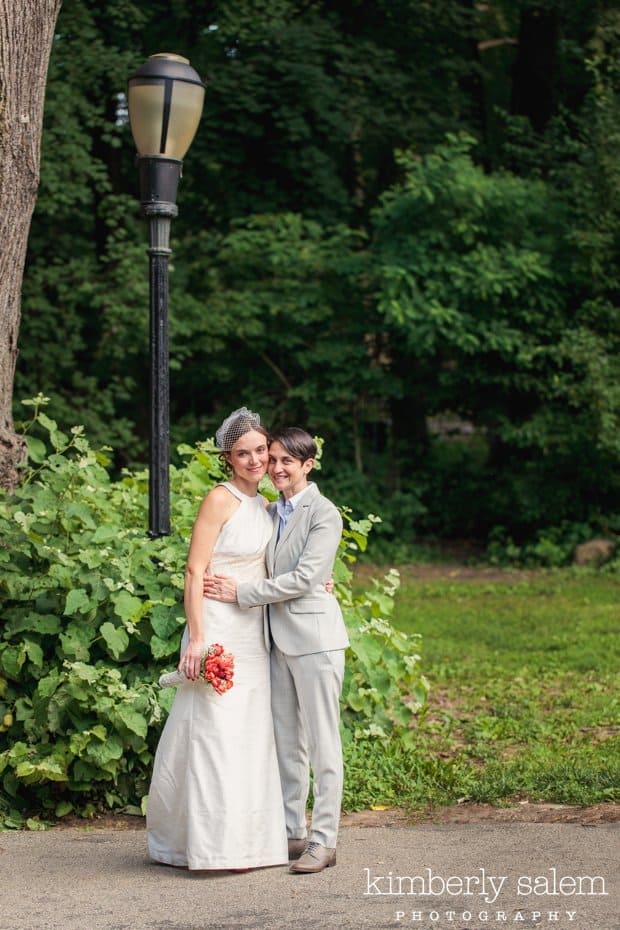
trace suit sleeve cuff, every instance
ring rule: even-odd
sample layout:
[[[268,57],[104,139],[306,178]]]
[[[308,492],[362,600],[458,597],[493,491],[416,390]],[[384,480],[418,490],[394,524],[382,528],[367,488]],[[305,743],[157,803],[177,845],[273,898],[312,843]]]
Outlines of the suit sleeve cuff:
[[[245,609],[255,606],[257,606],[256,602],[252,600],[252,591],[253,585],[247,582],[237,583],[236,599],[239,607]]]

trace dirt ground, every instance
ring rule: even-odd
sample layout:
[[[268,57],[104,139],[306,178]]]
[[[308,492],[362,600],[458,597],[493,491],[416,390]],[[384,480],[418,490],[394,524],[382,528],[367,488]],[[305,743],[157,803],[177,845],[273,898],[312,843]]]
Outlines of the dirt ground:
[[[424,812],[412,814],[397,808],[378,811],[368,810],[345,814],[341,821],[342,826],[360,826],[369,827],[423,823],[446,824],[491,822],[492,823],[556,823],[560,822],[587,825],[620,822],[620,804],[606,803],[584,807],[557,804],[535,803],[524,801],[505,807],[496,807],[492,805],[467,802],[437,808]]]
[[[496,807],[492,805],[467,802],[436,808],[424,812],[410,813],[401,808],[370,809],[342,814],[341,827],[362,827],[366,828],[411,825],[425,823],[441,824],[498,823],[568,823],[588,826],[620,822],[620,804],[605,803],[584,807],[556,804],[534,803],[524,801],[505,807]],[[81,828],[87,830],[99,829],[122,830],[145,830],[145,818],[136,816],[110,813],[96,815],[88,820],[68,815],[55,825],[53,829]]]
[[[410,564],[396,566],[402,578],[412,579],[421,582],[446,581],[494,583],[502,583],[512,584],[527,580],[536,573],[532,570],[497,567],[485,565],[470,565],[450,561],[446,562]],[[362,582],[372,578],[380,578],[392,566],[383,566],[362,564],[355,567],[355,577]]]

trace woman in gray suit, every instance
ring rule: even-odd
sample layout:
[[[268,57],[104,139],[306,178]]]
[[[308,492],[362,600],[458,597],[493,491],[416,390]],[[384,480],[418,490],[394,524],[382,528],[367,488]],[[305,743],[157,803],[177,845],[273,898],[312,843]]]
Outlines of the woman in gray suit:
[[[339,732],[339,704],[344,672],[344,651],[349,643],[339,604],[325,588],[325,578],[330,578],[342,531],[342,520],[336,507],[319,493],[318,487],[307,479],[313,467],[317,449],[312,436],[299,428],[289,428],[272,435],[269,447],[268,473],[281,498],[269,508],[273,521],[273,533],[266,553],[267,579],[241,582],[221,573],[205,577],[204,596],[248,608],[265,605],[265,642],[271,653],[271,691],[277,755],[283,792],[291,873],[315,873],[335,864],[343,778],[342,753]],[[312,766],[314,806],[309,838],[307,834],[305,811]]]

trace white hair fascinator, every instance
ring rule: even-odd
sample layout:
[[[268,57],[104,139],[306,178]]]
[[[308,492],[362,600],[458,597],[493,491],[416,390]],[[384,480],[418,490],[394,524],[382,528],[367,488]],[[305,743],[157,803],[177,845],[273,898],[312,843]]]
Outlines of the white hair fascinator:
[[[215,439],[217,448],[224,452],[229,452],[236,441],[246,433],[260,426],[260,416],[244,407],[242,407],[232,412],[223,422],[216,432]]]

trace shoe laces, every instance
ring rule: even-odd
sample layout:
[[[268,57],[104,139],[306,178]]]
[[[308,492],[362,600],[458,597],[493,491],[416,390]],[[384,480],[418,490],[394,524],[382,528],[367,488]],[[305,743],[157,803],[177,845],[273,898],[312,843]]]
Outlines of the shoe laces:
[[[306,847],[305,852],[312,855],[320,849],[321,844],[315,841],[309,841]]]

